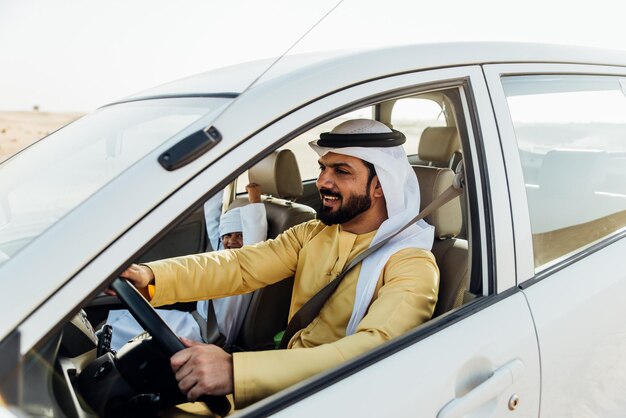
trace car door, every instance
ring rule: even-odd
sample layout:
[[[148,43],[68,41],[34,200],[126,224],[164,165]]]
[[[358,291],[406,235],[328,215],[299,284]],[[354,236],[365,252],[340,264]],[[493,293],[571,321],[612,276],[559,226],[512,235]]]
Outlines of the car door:
[[[313,378],[242,411],[247,416],[317,416],[321,413],[327,416],[436,416],[445,417],[468,416],[509,416],[513,410],[517,416],[537,417],[539,409],[539,357],[533,323],[525,296],[515,285],[515,264],[508,192],[506,187],[501,151],[483,76],[479,67],[463,67],[396,76],[360,85],[325,98],[292,114],[259,134],[258,142],[263,137],[278,138],[298,128],[298,124],[315,116],[355,102],[360,98],[389,95],[390,90],[399,96],[441,87],[457,89],[463,103],[464,133],[468,153],[465,157],[472,214],[472,280],[483,283],[483,295],[473,302],[434,320],[403,336],[338,368]]]
[[[626,132],[626,68],[573,65],[528,64],[490,66],[485,69],[495,106],[509,173],[509,185],[518,203],[513,205],[519,281],[528,299],[537,330],[542,363],[541,416],[585,416],[622,417],[626,408],[626,401],[623,394],[626,370],[623,354],[626,344],[626,315],[622,296],[626,290],[626,239],[626,143],[624,139]]]
[[[524,294],[515,287],[515,265],[509,199],[500,146],[481,69],[475,66],[426,71],[379,78],[324,95],[259,130],[175,191],[104,250],[49,299],[20,326],[22,354],[30,350],[47,332],[52,317],[56,321],[74,306],[92,297],[101,289],[104,277],[113,277],[136,255],[140,254],[164,232],[173,228],[173,222],[192,212],[212,193],[220,189],[253,163],[322,119],[380,100],[443,88],[458,91],[465,149],[467,190],[471,221],[471,281],[481,284],[482,291],[476,300],[337,368],[305,381],[241,411],[242,415],[263,416],[274,414],[305,416],[318,415],[345,416],[347,412],[373,416],[506,416],[514,409],[518,416],[537,417],[539,401],[539,360],[533,323]],[[215,126],[225,137],[234,137],[241,123],[236,116],[215,120]],[[233,161],[246,162],[242,165],[233,166]],[[89,294],[85,289],[97,289]]]

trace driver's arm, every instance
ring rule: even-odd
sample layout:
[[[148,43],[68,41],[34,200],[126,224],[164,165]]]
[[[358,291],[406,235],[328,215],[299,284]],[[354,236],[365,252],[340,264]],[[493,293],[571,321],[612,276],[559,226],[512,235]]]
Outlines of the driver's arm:
[[[246,293],[263,287],[294,275],[300,250],[307,234],[312,229],[301,223],[272,240],[234,250],[228,250],[174,258],[149,263],[145,263],[154,272],[154,294],[151,299],[151,304],[157,306],[179,302],[195,301],[203,299],[216,298]]]

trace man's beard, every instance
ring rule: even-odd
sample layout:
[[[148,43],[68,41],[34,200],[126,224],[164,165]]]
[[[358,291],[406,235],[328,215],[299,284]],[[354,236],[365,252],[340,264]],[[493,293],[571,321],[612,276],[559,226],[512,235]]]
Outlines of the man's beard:
[[[343,205],[344,200],[340,194],[331,192],[327,190],[321,191],[322,197],[322,201],[321,208],[318,213],[319,218],[323,223],[327,225],[342,224],[351,220],[371,207],[371,198],[367,192],[361,195],[357,195],[351,193]],[[325,194],[330,196],[339,197],[341,200],[341,205],[336,211],[332,212],[332,208],[324,206],[323,201],[323,195]]]

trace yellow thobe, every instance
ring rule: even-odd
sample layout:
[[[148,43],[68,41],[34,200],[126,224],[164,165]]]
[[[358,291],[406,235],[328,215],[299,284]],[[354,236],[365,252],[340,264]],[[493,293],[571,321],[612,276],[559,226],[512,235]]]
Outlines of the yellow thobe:
[[[437,299],[439,280],[439,271],[432,253],[425,250],[409,248],[399,251],[389,258],[379,277],[370,307],[353,335],[346,337],[346,328],[352,312],[360,264],[350,271],[313,321],[305,328],[292,337],[288,349],[256,352],[241,352],[233,354],[235,406],[240,408],[358,355],[431,319]],[[274,239],[239,249],[200,254],[147,263],[155,274],[155,287],[151,303],[155,306],[246,293],[290,277],[294,276],[294,288],[290,306],[289,319],[305,303],[338,274],[358,254],[368,247],[376,231],[360,235],[343,231],[339,225],[329,226],[315,220],[294,227]]]

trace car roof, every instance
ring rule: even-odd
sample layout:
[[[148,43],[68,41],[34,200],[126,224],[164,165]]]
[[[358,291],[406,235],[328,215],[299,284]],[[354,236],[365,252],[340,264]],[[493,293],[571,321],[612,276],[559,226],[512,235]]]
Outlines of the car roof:
[[[273,59],[251,62],[207,72],[152,89],[131,97],[126,100],[141,100],[146,98],[228,94],[226,88],[230,89],[231,97],[236,98],[212,123],[219,131],[228,126],[229,135],[224,135],[223,142],[234,145],[243,138],[248,138],[260,127],[265,126],[307,104],[345,88],[390,76],[434,69],[485,64],[514,63],[557,63],[594,64],[626,67],[626,52],[591,48],[544,44],[500,42],[457,42],[449,43],[415,44],[373,49],[348,50],[288,55],[277,61]]]
[[[279,83],[282,79],[305,73],[310,83],[312,76],[321,82],[328,79],[328,72],[332,71],[333,77],[342,78],[342,70],[349,71],[346,75],[353,79],[359,74],[363,80],[374,78],[381,74],[389,74],[461,65],[530,62],[596,64],[626,66],[626,52],[606,49],[565,45],[513,42],[455,42],[445,43],[415,44],[373,49],[362,49],[329,51],[313,53],[288,55],[281,58],[273,58],[255,61],[224,67],[187,77],[143,91],[120,100],[120,102],[160,97],[174,97],[194,95],[229,95],[235,97],[243,92],[254,83]],[[359,61],[359,73],[355,74],[354,61]]]

